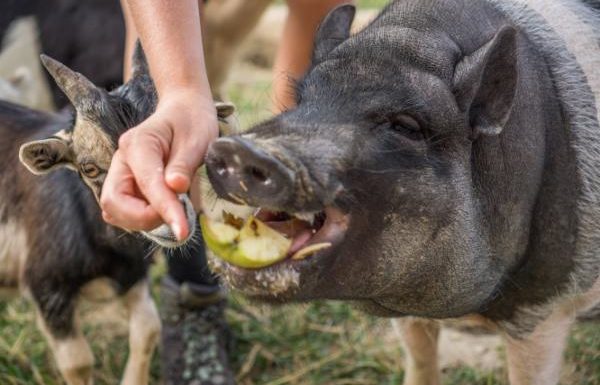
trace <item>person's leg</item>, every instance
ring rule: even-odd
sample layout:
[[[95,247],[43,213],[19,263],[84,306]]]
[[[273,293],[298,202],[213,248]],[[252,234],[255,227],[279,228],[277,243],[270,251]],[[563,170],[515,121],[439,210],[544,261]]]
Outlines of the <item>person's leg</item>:
[[[288,0],[289,13],[284,28],[283,34],[274,65],[274,76],[273,93],[276,113],[285,110],[295,105],[293,84],[308,68],[312,54],[314,38],[318,27],[323,18],[336,6],[353,2],[349,0]]]
[[[211,273],[206,264],[205,248],[201,241],[184,249],[171,250],[165,253],[169,272],[163,279],[161,287],[161,309],[163,324],[161,360],[165,385],[197,384],[202,385],[234,385],[234,377],[229,365],[229,347],[231,338],[224,314],[226,303],[226,297],[215,276]]]

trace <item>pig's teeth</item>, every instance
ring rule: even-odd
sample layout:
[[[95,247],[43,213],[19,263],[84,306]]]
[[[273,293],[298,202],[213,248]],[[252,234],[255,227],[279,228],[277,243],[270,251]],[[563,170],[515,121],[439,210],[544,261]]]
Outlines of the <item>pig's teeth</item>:
[[[304,212],[306,213],[298,213],[294,214],[295,217],[303,221],[305,221],[311,224],[311,225],[315,223],[314,222],[316,218],[316,213],[308,213]]]
[[[319,243],[308,246],[296,252],[292,257],[293,260],[302,260],[315,253],[318,251],[331,247],[332,244],[328,242],[322,242],[324,243]]]
[[[231,193],[228,193],[229,197],[233,198],[231,199],[237,202],[236,203],[243,205],[247,205],[247,204],[243,199],[236,195]]]

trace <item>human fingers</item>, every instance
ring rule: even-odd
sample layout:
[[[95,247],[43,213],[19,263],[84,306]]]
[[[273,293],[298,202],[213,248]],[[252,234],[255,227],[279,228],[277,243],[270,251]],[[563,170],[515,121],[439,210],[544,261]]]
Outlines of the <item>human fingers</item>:
[[[160,133],[168,128],[159,128],[145,127],[143,133],[136,138],[134,137],[127,148],[126,163],[135,178],[135,183],[146,201],[171,228],[178,240],[185,239],[189,231],[184,209],[175,192],[166,185],[164,175],[164,161],[169,151],[169,138],[162,137]],[[148,124],[157,124],[152,121]]]
[[[117,151],[114,155],[106,178],[103,185],[100,201],[104,219],[111,224],[129,230],[140,230],[151,229],[159,226],[161,222],[161,218],[157,211],[152,208],[139,192],[135,185],[135,180],[131,171],[125,162],[120,151]]]

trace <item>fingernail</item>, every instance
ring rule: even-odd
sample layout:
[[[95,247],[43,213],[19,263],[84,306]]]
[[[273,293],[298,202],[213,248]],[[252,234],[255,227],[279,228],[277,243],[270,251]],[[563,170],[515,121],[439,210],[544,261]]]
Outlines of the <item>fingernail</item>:
[[[181,241],[183,237],[182,236],[182,229],[180,225],[178,223],[174,222],[171,224],[171,228],[176,238]]]

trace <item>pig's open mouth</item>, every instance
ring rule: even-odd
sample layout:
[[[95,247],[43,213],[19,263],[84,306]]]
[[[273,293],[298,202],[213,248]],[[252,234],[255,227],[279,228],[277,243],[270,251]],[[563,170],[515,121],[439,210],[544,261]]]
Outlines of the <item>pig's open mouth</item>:
[[[348,216],[342,213],[339,209],[333,208],[326,208],[325,210],[314,213],[300,213],[292,214],[280,211],[272,211],[265,209],[259,209],[256,214],[256,218],[263,221],[271,228],[284,235],[292,241],[285,260],[298,261],[305,259],[320,252],[325,252],[333,246],[340,242],[347,228]]]
[[[264,266],[252,267],[243,267],[238,264],[218,258],[211,258],[210,263],[213,270],[218,273],[233,287],[250,295],[263,296],[277,296],[294,291],[300,285],[300,276],[305,269],[309,269],[318,264],[335,251],[335,247],[340,244],[343,240],[349,225],[350,215],[343,213],[340,209],[333,207],[327,207],[323,211],[310,213],[292,213],[261,208],[254,211],[254,217],[289,240],[289,247],[284,257]]]

